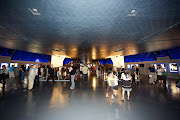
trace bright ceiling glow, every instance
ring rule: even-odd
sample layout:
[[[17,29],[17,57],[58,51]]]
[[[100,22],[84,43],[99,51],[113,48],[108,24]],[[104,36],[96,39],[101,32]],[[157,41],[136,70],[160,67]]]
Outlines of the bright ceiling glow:
[[[132,10],[131,12],[133,15],[136,11],[137,10]]]
[[[42,15],[36,10],[38,9],[32,9],[28,8],[29,11],[34,15]]]
[[[31,9],[35,12],[38,12],[37,9]]]

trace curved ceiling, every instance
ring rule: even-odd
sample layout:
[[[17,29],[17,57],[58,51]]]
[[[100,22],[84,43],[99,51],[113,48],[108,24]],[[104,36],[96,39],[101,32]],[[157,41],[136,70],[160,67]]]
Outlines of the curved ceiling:
[[[0,46],[13,49],[23,50],[31,52],[47,54],[53,54],[66,55],[75,58],[100,59],[112,55],[129,55],[160,50],[180,46],[180,24],[179,26],[180,18],[180,0],[0,0]]]

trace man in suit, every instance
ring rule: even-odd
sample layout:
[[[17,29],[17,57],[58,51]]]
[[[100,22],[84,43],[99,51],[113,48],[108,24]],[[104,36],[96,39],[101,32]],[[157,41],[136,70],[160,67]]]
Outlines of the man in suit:
[[[53,66],[52,64],[50,68],[48,65],[48,77],[46,82],[48,83],[50,78],[52,78],[52,79],[55,84],[54,77],[54,71]]]
[[[38,64],[36,67],[36,74],[34,82],[34,87],[36,84],[39,88],[39,76],[41,75],[40,66]]]

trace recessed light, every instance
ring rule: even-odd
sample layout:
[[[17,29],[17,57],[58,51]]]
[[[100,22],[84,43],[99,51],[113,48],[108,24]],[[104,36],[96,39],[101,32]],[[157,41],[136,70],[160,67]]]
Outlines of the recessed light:
[[[116,49],[115,52],[119,52],[120,51],[125,50],[125,48],[120,48],[122,49]]]
[[[34,15],[42,15],[36,10],[38,9],[32,9],[28,8],[29,11]]]
[[[131,14],[134,14],[136,11],[137,10],[131,10]]]
[[[136,10],[134,9],[132,10],[131,11],[128,15],[129,16],[136,16],[136,15],[138,11],[136,8]]]
[[[38,12],[37,9],[31,9],[35,12]]]

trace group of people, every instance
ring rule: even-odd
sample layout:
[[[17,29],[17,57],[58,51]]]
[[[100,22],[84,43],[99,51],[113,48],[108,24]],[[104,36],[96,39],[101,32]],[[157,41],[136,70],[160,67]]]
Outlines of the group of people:
[[[117,98],[118,96],[117,97],[118,84],[118,80],[119,80],[115,71],[111,70],[109,70],[107,74],[107,82],[108,86],[107,88],[106,97],[109,97],[109,91],[111,94],[111,99]],[[127,92],[127,100],[131,99],[130,98],[130,92],[132,91],[131,80],[132,78],[130,70],[124,69],[125,70],[121,73],[122,83],[122,97],[121,101],[124,101],[125,92]]]
[[[162,86],[166,84],[166,74],[165,70],[160,66],[162,65],[157,65],[157,70],[156,70],[154,65],[152,64],[148,69],[149,78],[149,82],[150,84],[154,84],[158,82],[160,87],[161,86]]]

